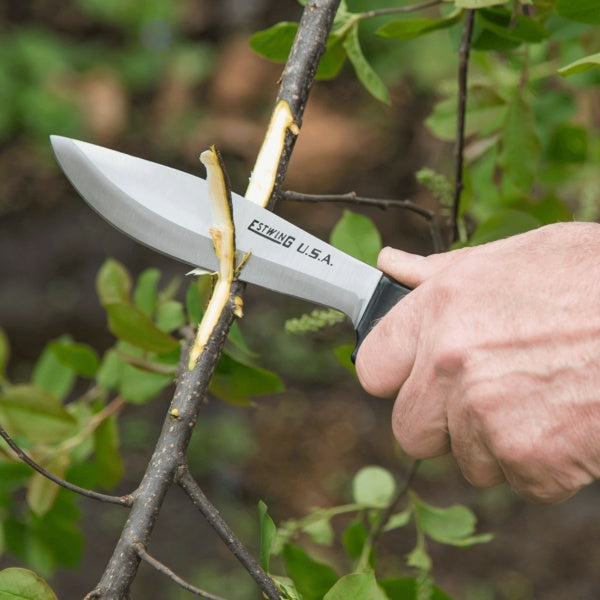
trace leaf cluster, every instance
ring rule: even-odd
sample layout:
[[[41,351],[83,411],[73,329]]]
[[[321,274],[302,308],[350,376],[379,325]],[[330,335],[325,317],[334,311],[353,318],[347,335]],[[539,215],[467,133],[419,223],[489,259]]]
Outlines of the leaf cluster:
[[[99,300],[106,312],[108,328],[116,338],[115,344],[100,355],[90,346],[65,335],[48,343],[32,369],[30,381],[19,383],[10,381],[7,373],[10,351],[8,338],[0,331],[0,424],[27,454],[50,473],[85,488],[113,489],[123,476],[123,463],[120,453],[118,414],[124,404],[140,405],[149,402],[174,382],[183,345],[181,337],[182,329],[201,320],[205,300],[210,287],[210,277],[191,278],[183,302],[176,298],[182,281],[174,280],[161,287],[161,273],[156,269],[146,269],[135,281],[121,263],[109,258],[99,271],[96,282]],[[73,495],[22,463],[2,444],[0,448],[0,506],[2,510],[0,549],[19,557],[43,574],[51,574],[58,565],[75,567],[82,550],[83,539],[79,526],[80,513]],[[249,349],[237,325],[230,334],[226,352],[221,357],[209,391],[215,397],[235,405],[250,405],[253,397],[283,391],[283,384],[278,376],[256,365],[256,357]],[[22,488],[26,489],[26,509],[18,502],[16,494]]]
[[[428,3],[386,9],[350,10],[350,3],[342,3],[317,74],[318,78],[331,79],[339,74],[346,59],[352,64],[359,80],[375,98],[389,104],[391,97],[387,87],[361,49],[360,25],[372,19],[388,20],[373,31],[377,37],[400,43],[433,34],[448,35],[457,52],[466,11],[476,10],[470,45],[469,77],[466,91],[457,90],[455,79],[440,82],[437,91],[438,99],[425,123],[431,133],[442,141],[454,141],[457,136],[457,108],[460,94],[466,94],[465,162],[462,175],[464,182],[459,209],[460,245],[484,243],[560,220],[596,218],[599,202],[594,172],[600,150],[596,123],[578,107],[600,79],[600,50],[596,27],[599,23],[600,5],[596,0],[560,1],[553,3],[542,0],[510,3],[499,0],[456,0],[452,2]],[[254,51],[271,60],[286,60],[297,26],[293,23],[280,23],[251,37],[250,44]],[[572,85],[563,78],[572,76]],[[443,202],[449,201],[446,189]],[[410,12],[422,13],[415,17]]]
[[[425,599],[442,600],[450,598],[432,583],[430,574],[432,563],[427,551],[426,540],[462,547],[488,542],[492,535],[475,535],[476,517],[467,507],[457,505],[442,509],[428,504],[412,491],[408,491],[406,506],[401,511],[388,514],[388,508],[398,501],[396,484],[391,473],[377,465],[360,469],[352,481],[352,500],[350,504],[315,510],[302,519],[286,521],[277,528],[267,512],[264,502],[259,503],[260,546],[261,566],[277,580],[284,597],[290,600],[343,600],[350,598],[357,600],[392,600]],[[407,573],[400,577],[380,579],[377,573],[377,550],[374,537],[375,530],[385,533],[407,527],[411,522],[416,533],[416,545],[406,558],[405,569]],[[344,565],[345,575],[339,575],[339,559],[335,565],[324,561],[322,557],[331,553],[323,550],[332,547],[337,537],[332,521],[339,517],[351,518],[341,532],[339,541],[345,553]],[[276,556],[285,568],[286,576],[273,575],[272,560]],[[309,540],[319,558],[312,555],[297,542]]]

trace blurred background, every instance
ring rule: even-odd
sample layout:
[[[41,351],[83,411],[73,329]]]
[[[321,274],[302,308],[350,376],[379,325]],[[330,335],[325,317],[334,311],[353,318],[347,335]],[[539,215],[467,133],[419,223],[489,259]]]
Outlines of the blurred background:
[[[161,268],[165,282],[185,272],[185,267],[136,244],[109,227],[80,200],[56,165],[47,140],[51,133],[79,138],[202,175],[197,156],[212,143],[222,151],[234,190],[243,193],[277,93],[281,66],[261,59],[248,48],[249,34],[283,20],[299,20],[302,8],[295,0],[26,0],[6,0],[0,4],[0,324],[11,341],[10,378],[25,381],[46,342],[64,333],[101,351],[114,343],[95,293],[94,278],[106,256],[116,257],[135,275],[151,265]],[[381,464],[401,476],[407,464],[394,444],[389,425],[391,402],[367,397],[351,374],[339,365],[329,349],[354,337],[348,324],[315,336],[294,337],[284,332],[284,321],[311,308],[302,303],[253,288],[248,290],[242,330],[264,365],[282,375],[288,390],[244,410],[210,401],[202,415],[191,449],[191,462],[207,493],[248,545],[257,547],[256,502],[263,498],[276,521],[301,516],[312,507],[347,502],[351,477],[362,465]],[[392,91],[392,108],[375,102],[360,86],[349,68],[335,80],[315,84],[284,188],[302,192],[331,193],[352,191],[375,198],[408,198],[436,211],[436,201],[415,183],[414,173],[425,165],[452,174],[452,147],[432,138],[423,125],[441,78],[454,78],[457,51],[444,34],[400,44],[364,39],[364,50]],[[463,599],[592,599],[600,596],[599,486],[592,486],[561,506],[537,506],[524,503],[506,489],[475,490],[463,481],[451,460],[441,459],[424,464],[414,487],[427,501],[443,505],[459,502],[471,506],[480,519],[480,530],[497,533],[493,543],[464,550],[431,545],[436,581],[450,594]],[[181,493],[171,491],[149,550],[194,583],[234,600],[259,598],[252,582],[197,515]],[[80,598],[94,587],[110,555],[124,518],[121,510],[81,500],[86,546],[77,567],[45,573],[60,598]],[[127,408],[120,423],[126,475],[118,490],[124,493],[137,485],[157,436],[169,395],[148,405]],[[426,225],[411,213],[352,208],[376,221],[385,244],[423,253],[432,252]],[[345,209],[339,205],[279,204],[278,213],[325,239]],[[142,565],[132,597],[179,599],[188,596]],[[415,541],[410,528],[385,539],[390,567],[398,570]],[[352,7],[386,5],[390,2],[347,2]],[[5,553],[1,566],[18,565],[18,560]]]

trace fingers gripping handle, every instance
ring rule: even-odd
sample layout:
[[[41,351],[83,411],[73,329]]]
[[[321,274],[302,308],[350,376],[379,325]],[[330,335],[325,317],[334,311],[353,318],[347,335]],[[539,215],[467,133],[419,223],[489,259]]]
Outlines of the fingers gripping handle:
[[[384,274],[381,278],[374,292],[356,329],[357,335],[357,341],[351,357],[354,364],[357,353],[360,346],[368,334],[378,321],[400,300],[410,292],[411,290]]]

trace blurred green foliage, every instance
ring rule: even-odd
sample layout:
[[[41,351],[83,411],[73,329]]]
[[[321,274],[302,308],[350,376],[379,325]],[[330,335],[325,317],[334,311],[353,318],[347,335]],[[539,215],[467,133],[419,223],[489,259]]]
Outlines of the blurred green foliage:
[[[48,135],[53,132],[75,137],[90,136],[89,124],[86,118],[86,78],[102,73],[108,74],[126,95],[144,92],[156,85],[168,74],[192,85],[202,82],[212,70],[214,51],[211,42],[191,41],[185,30],[186,14],[184,5],[165,0],[154,0],[146,2],[122,1],[72,0],[69,10],[80,12],[72,22],[80,21],[82,30],[65,31],[42,28],[33,21],[0,35],[0,142],[16,135],[46,145]],[[101,35],[86,35],[85,26],[91,21],[106,29]]]

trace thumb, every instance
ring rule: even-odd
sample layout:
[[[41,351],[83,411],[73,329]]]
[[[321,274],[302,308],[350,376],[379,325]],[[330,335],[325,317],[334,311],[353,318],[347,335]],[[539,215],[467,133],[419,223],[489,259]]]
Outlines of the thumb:
[[[417,287],[430,278],[449,267],[472,251],[472,248],[463,248],[443,253],[430,255],[426,257],[387,247],[381,250],[378,259],[378,268],[400,282],[410,287]]]

